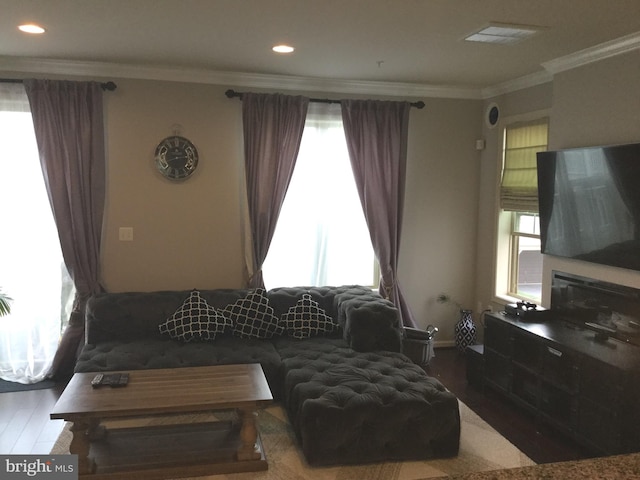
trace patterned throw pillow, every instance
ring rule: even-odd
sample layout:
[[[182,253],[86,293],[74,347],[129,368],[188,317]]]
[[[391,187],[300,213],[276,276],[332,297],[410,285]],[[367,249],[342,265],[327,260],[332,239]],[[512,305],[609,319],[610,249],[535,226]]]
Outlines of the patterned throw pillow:
[[[162,334],[168,334],[171,338],[181,340],[186,342],[202,340],[214,340],[217,334],[221,334],[229,330],[233,327],[232,321],[221,313],[217,311],[202,298],[199,291],[193,290],[190,295],[176,311],[176,312],[163,323],[159,325],[159,329]]]
[[[333,321],[312,297],[309,293],[303,294],[296,304],[289,308],[288,312],[282,315],[282,320],[289,336],[300,339],[308,338],[312,336],[335,331],[339,327]]]
[[[233,335],[243,338],[256,338],[265,339],[284,334],[284,327],[280,325],[279,320],[274,314],[274,309],[270,306],[264,289],[256,289],[248,294],[245,298],[239,300],[222,310],[223,315],[231,319],[234,324]]]

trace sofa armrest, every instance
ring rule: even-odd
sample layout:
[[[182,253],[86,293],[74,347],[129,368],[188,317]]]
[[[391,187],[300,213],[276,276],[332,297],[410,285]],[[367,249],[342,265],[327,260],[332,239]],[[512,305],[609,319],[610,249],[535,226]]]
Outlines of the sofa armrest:
[[[371,291],[365,294],[360,291],[353,295],[345,294],[337,296],[341,322],[345,339],[354,350],[362,352],[383,350],[397,352],[402,352],[402,330],[397,308],[389,301]]]

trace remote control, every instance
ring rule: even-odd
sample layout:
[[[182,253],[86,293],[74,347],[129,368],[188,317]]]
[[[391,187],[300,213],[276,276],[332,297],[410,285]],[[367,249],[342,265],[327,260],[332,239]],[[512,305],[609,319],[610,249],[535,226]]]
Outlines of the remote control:
[[[129,378],[129,374],[127,373],[122,373],[124,374],[120,374],[118,379],[117,380],[117,381],[111,383],[111,387],[123,387],[127,385]]]
[[[93,388],[96,388],[100,386],[102,381],[104,377],[104,374],[100,373],[99,373],[92,379],[91,384]]]

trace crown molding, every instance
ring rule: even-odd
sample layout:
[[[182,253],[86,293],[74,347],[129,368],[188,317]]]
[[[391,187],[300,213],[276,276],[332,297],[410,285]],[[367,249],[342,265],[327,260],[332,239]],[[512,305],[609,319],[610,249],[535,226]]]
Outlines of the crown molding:
[[[493,97],[550,82],[555,74],[635,50],[640,48],[640,31],[608,42],[542,63],[544,70],[485,88],[442,86],[414,83],[330,79],[323,78],[216,71],[207,69],[197,69],[89,61],[61,60],[0,56],[0,72],[11,72],[15,75],[38,74],[90,77],[119,78],[222,85],[237,88],[252,88],[349,94],[420,98],[489,99]]]
[[[482,98],[486,100],[500,95],[551,82],[555,74],[609,58],[618,55],[626,53],[640,48],[640,31],[632,34],[567,55],[541,64],[544,70],[493,86],[482,89]]]
[[[23,76],[27,74],[67,75],[87,77],[123,78],[223,85],[235,88],[252,88],[306,91],[318,91],[330,93],[345,93],[389,96],[470,99],[481,99],[481,90],[477,88],[438,86],[414,83],[388,82],[327,79],[315,77],[306,77],[217,71],[213,70],[125,64],[102,62],[41,59],[0,56],[0,72],[9,72],[18,73]]]
[[[542,63],[546,71],[555,74],[609,58],[618,55],[633,51],[640,48],[640,32],[636,32],[608,42],[607,42],[558,58]]]
[[[483,99],[489,99],[497,96],[532,87],[550,82],[553,80],[553,76],[549,73],[545,71],[541,71],[521,77],[489,87],[482,89],[481,94]]]

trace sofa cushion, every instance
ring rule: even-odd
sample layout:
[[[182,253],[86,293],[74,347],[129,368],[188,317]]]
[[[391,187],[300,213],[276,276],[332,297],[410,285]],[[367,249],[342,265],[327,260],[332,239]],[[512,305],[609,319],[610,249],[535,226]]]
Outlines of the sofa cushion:
[[[232,321],[223,315],[205,301],[198,290],[193,290],[176,312],[163,323],[159,325],[159,331],[167,335],[172,338],[188,342],[202,340],[214,340],[218,334],[222,334],[234,327]]]
[[[351,289],[336,293],[336,300],[339,304],[338,311],[338,320],[344,330],[344,337],[353,349],[362,352],[382,350],[400,352],[402,347],[402,329],[397,309],[389,300],[382,298],[379,294],[369,290]]]
[[[97,344],[105,341],[118,340],[128,341],[136,339],[165,338],[160,332],[158,326],[175,312],[189,294],[187,290],[177,291],[136,292],[104,293],[94,295],[87,301],[86,316],[86,344]],[[219,310],[246,296],[249,290],[237,289],[227,289],[205,290],[199,289],[201,296],[213,307]]]
[[[299,287],[279,287],[271,289],[267,293],[270,305],[274,308],[275,315],[281,318],[303,295],[307,294],[311,295],[312,299],[318,303],[319,307],[323,309],[325,313],[335,319],[337,314],[335,303],[335,298],[336,292],[343,288],[350,288],[348,287],[327,287],[301,286]]]
[[[368,351],[384,350],[400,352],[402,345],[402,329],[397,309],[389,300],[385,299],[368,287],[356,285],[346,285],[337,287],[326,286],[320,287],[280,287],[269,290],[267,294],[271,305],[274,309],[276,315],[281,316],[305,294],[309,294],[340,328],[331,336],[341,335],[353,349],[363,352]]]
[[[75,372],[122,371],[133,371],[143,369],[172,368],[234,364],[260,363],[275,398],[280,390],[280,357],[270,340],[242,339],[228,335],[219,337],[213,342],[181,342],[166,338],[156,339],[142,339],[130,341],[117,340],[103,342],[96,345],[85,344],[76,364]]]
[[[283,335],[284,329],[279,320],[274,314],[274,310],[270,305],[264,289],[257,289],[252,291],[245,297],[226,307],[221,313],[232,320],[234,324],[233,335],[242,338],[247,338],[268,339],[273,337]]]
[[[335,331],[339,327],[313,299],[310,294],[305,293],[281,318],[288,335],[292,337],[301,339]]]

